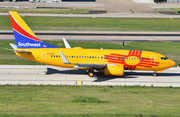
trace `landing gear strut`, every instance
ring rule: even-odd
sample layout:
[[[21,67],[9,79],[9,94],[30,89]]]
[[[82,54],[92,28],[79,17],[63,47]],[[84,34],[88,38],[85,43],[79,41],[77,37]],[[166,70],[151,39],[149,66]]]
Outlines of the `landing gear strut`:
[[[157,74],[154,72],[153,74],[155,78]]]

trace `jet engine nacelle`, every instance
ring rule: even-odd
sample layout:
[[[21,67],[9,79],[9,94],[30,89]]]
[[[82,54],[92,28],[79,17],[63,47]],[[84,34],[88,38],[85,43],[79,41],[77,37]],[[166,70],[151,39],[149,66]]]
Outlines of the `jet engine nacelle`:
[[[124,74],[124,67],[122,66],[109,66],[105,67],[104,71],[104,75],[108,75],[119,76],[123,76]]]

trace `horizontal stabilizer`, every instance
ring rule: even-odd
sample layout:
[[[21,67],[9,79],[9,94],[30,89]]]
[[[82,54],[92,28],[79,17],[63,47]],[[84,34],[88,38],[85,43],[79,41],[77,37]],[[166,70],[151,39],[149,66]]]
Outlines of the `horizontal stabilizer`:
[[[20,52],[31,53],[31,51],[18,50],[10,49],[5,48],[7,49],[5,50],[8,50],[16,52]]]
[[[12,48],[15,49],[17,48],[17,45],[13,44],[14,43],[9,43]]]

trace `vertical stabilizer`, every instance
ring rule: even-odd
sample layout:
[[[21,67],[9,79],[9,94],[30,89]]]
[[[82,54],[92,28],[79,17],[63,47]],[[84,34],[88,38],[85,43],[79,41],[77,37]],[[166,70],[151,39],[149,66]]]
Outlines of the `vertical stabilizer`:
[[[57,47],[44,43],[37,38],[37,37],[25,22],[19,15],[16,11],[10,11],[9,14],[11,20],[12,26],[14,33],[15,39],[17,44],[17,48],[57,48]]]

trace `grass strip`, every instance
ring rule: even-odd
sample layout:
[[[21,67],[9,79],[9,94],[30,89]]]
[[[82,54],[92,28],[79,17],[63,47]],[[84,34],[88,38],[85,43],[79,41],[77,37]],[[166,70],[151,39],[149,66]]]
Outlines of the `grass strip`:
[[[70,41],[69,44],[73,47],[80,47],[92,49],[100,49],[101,47],[104,49],[112,49],[131,50],[139,50],[150,51],[160,53],[168,57],[173,60],[177,63],[180,62],[180,42],[131,42],[125,43],[125,47],[122,47],[122,42],[116,43],[95,42],[80,42],[74,41],[76,42]],[[22,58],[15,55],[14,52],[6,50],[4,49],[7,48],[11,48],[9,44],[10,43],[17,43],[14,41],[6,41],[0,40],[0,64],[6,65],[4,64],[15,65],[41,65],[41,63],[39,63]],[[44,41],[44,42],[58,47],[63,48],[65,47],[63,42],[61,41]]]
[[[68,117],[72,116],[79,117],[85,116],[86,117],[92,116],[109,117],[111,116],[116,117],[151,117],[179,117],[180,103],[180,88],[167,87],[165,88],[137,86],[133,86],[129,87],[125,86],[66,86],[54,85],[56,86],[48,85],[26,85],[28,86],[20,85],[0,85],[0,116],[4,116],[8,117],[13,116],[17,117],[20,116],[37,116],[54,117],[63,116]],[[90,101],[73,101],[78,99],[77,97],[81,99],[92,100]]]
[[[179,19],[154,19],[146,18],[148,19],[140,18],[76,18],[56,17],[25,17],[27,16],[23,17],[23,18],[30,27],[34,30],[88,30],[95,31],[93,30],[104,31],[180,31],[180,24]],[[10,29],[8,30],[12,29],[9,16],[0,16],[0,29],[5,30]]]

